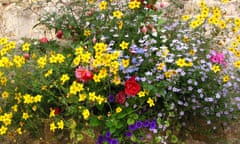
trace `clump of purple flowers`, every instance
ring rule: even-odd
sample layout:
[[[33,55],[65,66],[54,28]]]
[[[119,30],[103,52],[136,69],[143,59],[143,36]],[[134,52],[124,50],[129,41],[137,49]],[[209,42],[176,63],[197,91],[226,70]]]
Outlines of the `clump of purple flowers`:
[[[101,135],[100,134],[96,143],[97,144],[105,144],[107,142],[109,144],[119,144],[119,142],[116,138],[112,138],[111,135],[111,134],[108,130],[105,135],[106,136]]]
[[[157,120],[155,119],[153,120],[137,121],[133,124],[129,125],[128,128],[129,131],[128,131],[125,133],[127,137],[131,137],[133,132],[136,130],[143,128],[150,128],[148,129],[154,133],[157,133]]]

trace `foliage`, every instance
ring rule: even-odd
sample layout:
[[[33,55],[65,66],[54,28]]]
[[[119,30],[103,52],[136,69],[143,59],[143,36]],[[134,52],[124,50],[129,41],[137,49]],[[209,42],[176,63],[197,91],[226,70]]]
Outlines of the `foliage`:
[[[5,38],[0,39],[1,50],[0,67],[1,97],[0,136],[12,131],[20,135],[27,131],[33,134],[40,134],[41,125],[48,123],[50,131],[57,133],[68,131],[73,143],[82,140],[81,132],[87,128],[98,144],[105,143],[143,143],[149,141],[156,143],[180,143],[181,139],[178,134],[194,116],[202,117],[215,129],[214,121],[219,118],[225,122],[234,117],[239,108],[239,73],[240,64],[239,55],[240,34],[239,36],[240,18],[227,18],[222,14],[221,7],[208,7],[204,2],[200,2],[199,14],[190,16],[184,14],[181,19],[169,19],[163,15],[167,7],[162,2],[158,8],[155,1],[134,0],[122,2],[112,0],[96,2],[89,0],[87,1],[75,1],[67,3],[60,1],[56,3],[57,11],[48,13],[40,18],[40,24],[56,31],[56,39],[49,39],[44,37],[39,40],[31,39],[24,39],[22,43],[18,44]],[[234,35],[232,43],[223,43],[231,31]],[[101,134],[95,136],[93,130],[97,129]]]

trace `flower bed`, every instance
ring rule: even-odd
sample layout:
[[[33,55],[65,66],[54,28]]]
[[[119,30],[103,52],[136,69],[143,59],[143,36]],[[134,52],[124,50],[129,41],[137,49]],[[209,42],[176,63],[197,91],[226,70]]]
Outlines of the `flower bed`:
[[[240,18],[225,18],[221,7],[210,7],[202,0],[199,5],[199,14],[191,16],[183,14],[181,18],[175,17],[171,11],[178,8],[172,3],[166,7],[162,2],[158,8],[154,1],[133,0],[122,3],[115,1],[104,1],[96,2],[90,0],[86,2],[77,1],[66,3],[56,2],[57,11],[43,15],[38,23],[56,31],[56,39],[40,38],[40,40],[32,39],[23,39],[22,43],[18,44],[5,38],[0,39],[1,50],[0,69],[1,98],[0,135],[11,134],[21,135],[27,132],[41,138],[41,127],[46,125],[54,135],[69,134],[69,141],[76,143],[81,141],[87,132],[98,144],[107,143],[181,143],[183,140],[180,134],[184,132],[193,118],[200,117],[210,128],[207,132],[214,131],[218,128],[219,119],[223,123],[236,117],[239,112],[239,70],[240,66],[239,53],[240,34],[239,36]],[[225,43],[226,38],[230,38],[229,33],[232,33],[232,42]]]

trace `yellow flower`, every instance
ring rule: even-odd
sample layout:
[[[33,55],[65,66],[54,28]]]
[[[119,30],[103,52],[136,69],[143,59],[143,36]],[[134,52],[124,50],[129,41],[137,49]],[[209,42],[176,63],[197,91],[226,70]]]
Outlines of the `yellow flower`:
[[[89,30],[84,30],[84,36],[89,37],[91,35],[91,31]]]
[[[24,104],[30,104],[34,102],[34,98],[29,94],[25,94],[23,97],[24,101]]]
[[[35,112],[37,110],[37,106],[35,104],[32,108],[33,111]]]
[[[212,69],[214,72],[215,73],[219,72],[220,70],[220,66],[216,65],[214,65],[213,64]]]
[[[29,51],[30,47],[30,43],[24,43],[22,46],[22,51]]]
[[[3,45],[7,43],[8,41],[8,39],[4,37],[5,38],[0,38],[0,45]]]
[[[61,120],[56,124],[58,125],[58,129],[62,129],[61,130],[64,128],[64,124],[63,120]]]
[[[22,135],[22,129],[21,128],[17,128],[16,130],[17,134]]]
[[[184,58],[179,58],[176,62],[177,66],[182,67],[184,67],[186,64],[186,62]]]
[[[79,98],[78,101],[80,102],[85,101],[86,97],[86,94],[79,94]]]
[[[101,1],[99,5],[99,9],[102,10],[103,10],[107,9],[107,2],[105,1]]]
[[[123,27],[123,21],[119,21],[118,24],[118,28],[121,30]]]
[[[147,102],[149,105],[149,107],[151,107],[155,105],[154,101],[150,98],[149,97]]]
[[[37,95],[33,98],[35,99],[32,101],[36,102],[34,103],[41,102],[42,96],[43,95]]]
[[[24,112],[22,115],[22,118],[25,120],[27,120],[29,117],[28,113]]]
[[[218,24],[218,26],[222,29],[226,28],[226,22],[224,21],[220,21]]]
[[[122,64],[124,68],[125,68],[129,66],[130,60],[128,59],[122,59]]]
[[[230,79],[231,78],[227,75],[226,74],[223,78],[223,82],[228,82]]]
[[[6,134],[6,133],[8,129],[6,126],[2,125],[0,129],[0,135],[2,135]]]
[[[37,61],[38,65],[40,68],[44,68],[47,63],[47,57],[45,56],[40,57]]]
[[[122,50],[127,49],[128,49],[128,47],[129,43],[124,41],[122,41],[120,45],[120,46]]]
[[[55,117],[55,110],[51,108],[50,107],[50,112],[49,117],[52,118],[50,117]]]
[[[1,77],[0,79],[1,85],[6,86],[7,80],[7,78],[5,77]]]
[[[165,77],[167,78],[171,78],[172,76],[172,72],[170,71],[168,71],[164,73]]]
[[[116,113],[120,113],[122,110],[122,108],[121,107],[117,107],[116,109]]]
[[[221,2],[226,3],[230,2],[230,0],[221,0]]]
[[[113,82],[116,86],[117,85],[121,84],[121,79],[118,75],[114,75]]]
[[[122,12],[117,10],[118,11],[114,11],[113,13],[113,17],[118,18],[116,19],[121,19],[123,17],[123,13]]]
[[[89,118],[90,114],[89,110],[88,109],[84,109],[82,113],[83,118],[86,120]]]
[[[236,68],[240,68],[240,60],[239,60],[235,62],[234,65]]]
[[[138,95],[140,98],[145,96],[145,91],[140,91],[138,94]]]
[[[161,62],[163,63],[158,64],[157,69],[159,70],[163,70],[166,65],[164,64],[166,63]]]
[[[9,93],[7,91],[3,91],[2,94],[2,98],[7,99],[9,97]]]
[[[188,15],[184,15],[180,18],[184,21],[186,21],[190,19],[190,16]]]
[[[64,83],[70,79],[71,78],[67,75],[69,74],[63,74],[60,79],[61,80],[61,84],[64,85]]]
[[[15,112],[19,111],[18,110],[18,105],[14,105],[10,108]]]
[[[92,3],[96,0],[88,0],[89,3]]]
[[[53,72],[53,70],[51,69],[46,72],[48,73],[45,73],[44,77],[49,77]]]
[[[135,1],[131,1],[128,3],[128,7],[131,9],[133,9],[140,8],[141,2],[137,1],[139,0],[133,0]]]
[[[50,125],[50,131],[55,132],[55,131],[57,128],[54,122],[53,121]]]

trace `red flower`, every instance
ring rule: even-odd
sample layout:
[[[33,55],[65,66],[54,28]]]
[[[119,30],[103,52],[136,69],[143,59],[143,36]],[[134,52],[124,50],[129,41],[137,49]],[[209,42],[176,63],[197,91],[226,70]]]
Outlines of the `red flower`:
[[[126,100],[126,96],[124,91],[120,91],[116,96],[116,103],[123,104],[124,104]]]
[[[47,41],[49,40],[45,37],[44,37],[40,39],[40,42],[45,43],[49,42]]]
[[[30,59],[30,54],[28,53],[24,53],[24,55],[23,55],[26,60]]]
[[[134,76],[132,77],[125,82],[125,93],[129,96],[134,96],[139,92],[141,88],[139,83],[137,83],[135,79],[137,77]]]
[[[78,81],[86,82],[87,81],[92,79],[93,77],[93,76],[92,72],[86,69],[80,67],[76,69],[75,72],[75,76]]]
[[[56,36],[59,40],[60,39],[63,37],[63,33],[62,30],[58,30],[56,34]]]
[[[56,115],[60,113],[60,108],[54,108],[54,114]]]

